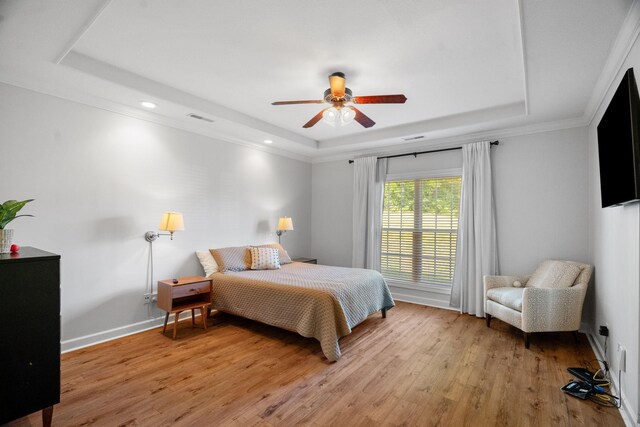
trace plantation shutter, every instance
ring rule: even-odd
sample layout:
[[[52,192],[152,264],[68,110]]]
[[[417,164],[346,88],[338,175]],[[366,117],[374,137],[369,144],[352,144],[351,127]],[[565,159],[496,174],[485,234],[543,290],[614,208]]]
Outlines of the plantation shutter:
[[[452,282],[455,262],[461,183],[461,176],[386,181],[385,187],[382,232],[381,259],[381,273],[392,284],[407,284],[424,287],[426,285],[450,288]]]

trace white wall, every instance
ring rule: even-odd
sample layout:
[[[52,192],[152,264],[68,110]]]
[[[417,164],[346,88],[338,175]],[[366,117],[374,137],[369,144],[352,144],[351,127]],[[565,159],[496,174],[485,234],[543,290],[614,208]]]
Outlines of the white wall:
[[[314,164],[312,168],[312,211],[311,256],[318,259],[319,264],[352,267],[352,225],[353,191],[353,166],[345,161]]]
[[[162,237],[154,243],[155,280],[203,273],[193,251],[207,248],[278,241],[274,230],[279,216],[286,215],[293,217],[295,230],[284,235],[283,243],[292,256],[306,256],[310,253],[311,223],[311,165],[306,163],[162,126],[6,85],[0,84],[0,172],[0,200],[35,198],[22,212],[34,214],[36,218],[21,218],[10,224],[15,230],[15,242],[61,254],[63,348],[86,344],[150,326],[148,319],[162,315],[158,309],[150,310],[142,302],[148,279],[149,245],[142,237],[146,231],[157,230],[161,214],[169,209],[184,212],[186,230],[175,234],[174,241]]]
[[[500,146],[492,148],[500,270],[504,274],[532,273],[541,261],[549,258],[588,262],[587,235],[587,173],[585,166],[587,159],[586,128],[569,129],[500,139]]]
[[[576,128],[514,137],[500,138],[500,145],[492,148],[500,268],[503,273],[531,273],[540,261],[547,258],[555,258],[588,261],[587,238],[587,172],[584,165],[587,161],[586,128]],[[351,223],[353,166],[344,161],[313,164],[312,177],[312,253],[322,264],[351,266],[352,227]],[[389,174],[455,168],[462,168],[461,150],[410,157],[389,159]],[[390,287],[394,296],[401,299],[443,307],[448,306],[448,295]]]
[[[626,372],[622,374],[622,389],[627,412],[633,419],[637,419],[640,402],[639,390],[640,354],[639,350],[640,310],[640,205],[636,203],[629,206],[601,208],[598,156],[597,126],[617,87],[622,78],[622,74],[630,67],[634,67],[637,80],[640,75],[640,42],[636,41],[620,71],[614,78],[614,82],[608,91],[589,128],[589,158],[588,162],[589,184],[589,247],[592,261],[595,266],[595,290],[588,296],[589,324],[602,349],[605,340],[596,334],[600,325],[607,325],[610,331],[608,359],[617,375],[618,359],[617,345],[621,344],[627,351],[627,361]]]

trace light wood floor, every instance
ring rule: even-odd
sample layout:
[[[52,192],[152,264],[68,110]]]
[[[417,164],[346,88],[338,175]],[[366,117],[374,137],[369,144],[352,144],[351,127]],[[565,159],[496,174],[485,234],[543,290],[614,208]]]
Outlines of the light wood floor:
[[[208,320],[210,327],[205,331],[190,326],[190,321],[181,322],[175,342],[154,330],[62,355],[62,402],[54,408],[54,426],[104,425],[108,426],[161,425],[209,426],[230,425],[244,426],[259,425],[375,426],[382,425],[461,426],[623,426],[618,410],[564,395],[559,388],[570,379],[566,367],[595,365],[594,356],[583,334],[577,346],[569,333],[532,335],[530,350],[525,350],[520,332],[496,319],[489,330],[483,320],[449,311],[399,302],[386,319],[374,314],[340,341],[343,357],[336,363],[328,363],[322,355],[318,342],[289,332],[225,314],[219,314]],[[39,413],[9,424],[13,426],[41,426]]]

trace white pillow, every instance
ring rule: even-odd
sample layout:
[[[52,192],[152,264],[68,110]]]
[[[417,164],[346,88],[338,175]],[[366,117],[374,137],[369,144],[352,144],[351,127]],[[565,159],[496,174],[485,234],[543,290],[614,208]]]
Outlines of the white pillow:
[[[250,247],[252,261],[251,270],[267,270],[280,269],[280,260],[279,256],[278,249],[274,248],[258,247]]]
[[[558,260],[546,260],[540,264],[527,283],[527,287],[544,288],[567,288],[572,286],[582,269],[574,264]]]
[[[210,276],[210,275],[219,271],[218,265],[209,250],[205,251],[196,251],[196,254],[204,270],[206,278]]]

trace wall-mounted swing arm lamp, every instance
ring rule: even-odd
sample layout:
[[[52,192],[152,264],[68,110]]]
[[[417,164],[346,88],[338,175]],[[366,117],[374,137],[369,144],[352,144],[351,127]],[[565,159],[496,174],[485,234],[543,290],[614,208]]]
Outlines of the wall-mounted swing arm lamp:
[[[183,215],[178,212],[164,212],[159,227],[159,231],[167,231],[170,233],[158,233],[154,231],[147,231],[144,236],[146,241],[149,242],[149,275],[150,281],[147,287],[145,298],[146,304],[150,304],[153,299],[154,291],[154,273],[153,246],[153,242],[161,236],[169,235],[173,241],[173,233],[176,231],[184,231],[184,226]],[[150,307],[148,313],[150,317],[151,315]]]
[[[165,212],[162,217],[159,228],[159,230],[163,231],[167,231],[170,233],[158,233],[153,231],[149,231],[145,233],[145,240],[149,242],[155,241],[160,236],[169,235],[173,241],[173,233],[176,231],[184,231],[184,226],[183,215],[178,212]]]
[[[281,235],[287,231],[291,231],[294,230],[292,219],[289,217],[280,217],[279,219],[276,233],[280,242]]]

